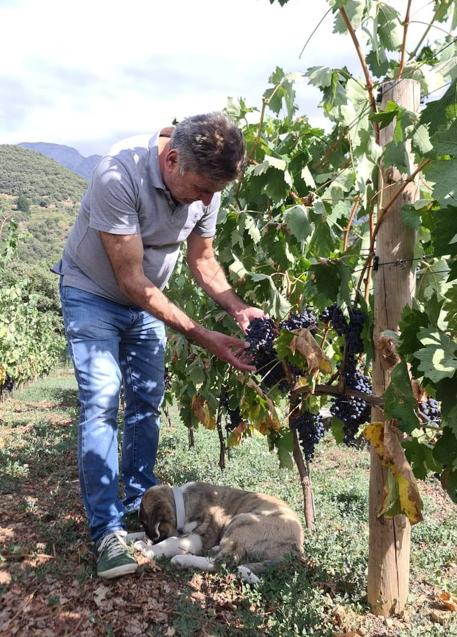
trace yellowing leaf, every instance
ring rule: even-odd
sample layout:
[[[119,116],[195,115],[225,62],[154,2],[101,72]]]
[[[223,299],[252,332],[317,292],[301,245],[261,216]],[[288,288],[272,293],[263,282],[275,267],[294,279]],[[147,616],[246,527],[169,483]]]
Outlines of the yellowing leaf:
[[[369,440],[384,466],[388,468],[387,480],[384,489],[385,496],[382,508],[378,515],[389,518],[402,513],[407,516],[412,525],[422,520],[422,510],[423,506],[412,470],[407,460],[399,439],[399,433],[397,428],[391,420],[384,423],[374,423],[364,427],[364,436]]]
[[[306,377],[302,376],[299,376],[296,381],[291,391],[295,391],[302,388],[307,387],[309,386],[311,390],[309,381]]]
[[[368,441],[372,444],[379,457],[383,460],[384,454],[384,424],[381,422],[377,422],[366,426],[363,431],[363,434]]]
[[[423,517],[421,512],[422,508],[422,502],[420,497],[415,479],[412,480],[399,473],[396,476],[399,487],[399,492],[400,508],[407,516],[411,524],[415,524],[421,521]]]
[[[230,432],[227,438],[227,443],[228,447],[233,447],[239,445],[241,441],[243,433],[249,428],[249,424],[243,421],[237,426],[237,427]]]
[[[330,373],[332,370],[331,363],[326,357],[311,333],[307,328],[302,328],[298,330],[294,330],[294,335],[290,344],[290,350],[294,353],[297,351],[304,356],[308,364],[309,371],[312,376],[319,371],[326,373]]]
[[[211,413],[207,402],[202,396],[196,395],[192,398],[192,410],[199,421],[203,424],[205,428],[212,430],[216,428],[216,420],[214,414]]]
[[[270,398],[265,394],[261,388],[252,378],[248,378],[246,385],[255,390],[258,395],[262,398],[263,405],[261,405],[256,419],[251,420],[254,427],[264,434],[273,429],[278,430],[282,427],[274,404]]]

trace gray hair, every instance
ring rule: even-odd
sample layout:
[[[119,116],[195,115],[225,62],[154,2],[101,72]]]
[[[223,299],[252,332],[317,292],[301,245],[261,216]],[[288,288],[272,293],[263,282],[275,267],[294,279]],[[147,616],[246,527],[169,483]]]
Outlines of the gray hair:
[[[178,164],[181,172],[190,171],[207,176],[212,182],[221,183],[233,180],[240,172],[244,161],[245,147],[243,137],[241,132],[230,119],[220,112],[207,113],[186,118],[175,127],[170,140],[170,148],[178,150]]]

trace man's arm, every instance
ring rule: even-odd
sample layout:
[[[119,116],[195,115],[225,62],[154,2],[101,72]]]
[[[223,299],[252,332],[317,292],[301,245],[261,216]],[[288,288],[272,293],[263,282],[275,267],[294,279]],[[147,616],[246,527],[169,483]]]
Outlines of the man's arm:
[[[219,332],[207,330],[189,317],[166,297],[145,275],[143,269],[143,247],[141,238],[138,234],[128,235],[115,235],[104,232],[100,232],[101,241],[110,260],[119,287],[123,293],[131,299],[133,303],[141,307],[163,321],[168,325],[196,342],[218,357],[242,371],[251,371],[255,368],[243,361],[244,342],[239,339]]]
[[[212,238],[201,237],[197,232],[192,232],[187,239],[187,262],[194,277],[202,289],[235,319],[239,324],[242,330],[246,331],[250,321],[255,318],[265,316],[261,309],[249,306],[242,301],[235,293],[226,279],[223,269],[215,257]]]

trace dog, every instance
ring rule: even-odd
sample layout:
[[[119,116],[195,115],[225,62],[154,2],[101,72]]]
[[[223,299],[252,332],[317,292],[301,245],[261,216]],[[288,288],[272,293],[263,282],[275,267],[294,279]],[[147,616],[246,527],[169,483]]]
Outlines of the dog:
[[[190,482],[180,487],[161,485],[149,488],[143,496],[139,513],[139,518],[150,541],[137,541],[134,546],[149,558],[171,557],[172,564],[180,568],[193,568],[213,572],[223,561],[237,566],[240,577],[252,583],[258,583],[257,573],[261,573],[267,566],[279,564],[288,554],[302,555],[304,536],[303,529],[296,513],[283,501],[273,496],[200,482]]]

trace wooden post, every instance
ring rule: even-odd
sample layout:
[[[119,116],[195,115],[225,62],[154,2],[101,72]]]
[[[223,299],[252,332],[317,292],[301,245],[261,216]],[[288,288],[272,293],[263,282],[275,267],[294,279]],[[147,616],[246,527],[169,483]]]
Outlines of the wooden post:
[[[373,374],[374,395],[382,395],[389,383],[392,370],[392,362],[383,357],[379,347],[379,336],[385,329],[397,330],[403,306],[410,304],[415,292],[415,262],[412,261],[416,239],[416,232],[402,222],[401,210],[403,205],[415,201],[418,197],[418,185],[411,181],[389,209],[379,229],[376,241],[376,251],[379,267],[374,274],[374,329],[373,336],[375,351]],[[386,472],[373,448],[371,452],[370,489],[368,588],[368,600],[374,614],[386,616],[402,612],[408,595],[410,550],[410,523],[402,514],[389,519],[377,515],[382,510]],[[420,100],[420,89],[417,81],[406,79],[399,81],[386,82],[382,87],[382,109],[390,99],[410,111],[418,112]],[[402,175],[395,167],[385,167],[380,175],[380,182],[383,186],[380,197],[379,210],[381,215],[401,188],[408,175]],[[392,139],[395,122],[381,130],[381,145],[385,145]],[[372,422],[380,422],[384,420],[382,411],[375,406],[372,410]],[[386,263],[406,259],[404,264],[382,265]]]

